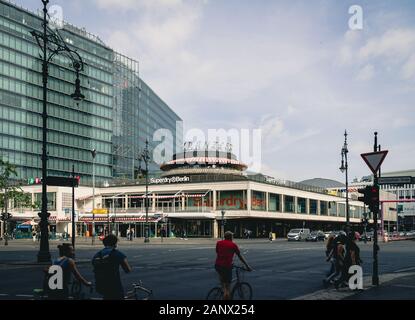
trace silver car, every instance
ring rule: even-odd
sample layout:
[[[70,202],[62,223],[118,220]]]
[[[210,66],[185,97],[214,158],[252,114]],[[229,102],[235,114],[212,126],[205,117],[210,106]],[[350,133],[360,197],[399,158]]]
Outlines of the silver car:
[[[300,241],[305,240],[310,233],[310,229],[292,229],[287,235],[288,242],[289,241]]]

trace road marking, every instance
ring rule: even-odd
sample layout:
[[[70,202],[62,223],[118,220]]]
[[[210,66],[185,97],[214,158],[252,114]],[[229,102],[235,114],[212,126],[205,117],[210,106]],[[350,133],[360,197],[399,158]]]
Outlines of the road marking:
[[[415,289],[415,286],[413,285],[395,284],[397,285],[393,285],[391,286],[405,288]]]
[[[403,272],[415,270],[415,267],[408,267],[410,268],[406,268],[394,271],[394,273],[398,273]]]
[[[14,295],[17,297],[35,297],[32,295],[18,294]]]
[[[208,260],[210,258],[197,258],[199,259],[195,259],[198,260]]]
[[[0,294],[0,296],[9,296],[9,294]]]

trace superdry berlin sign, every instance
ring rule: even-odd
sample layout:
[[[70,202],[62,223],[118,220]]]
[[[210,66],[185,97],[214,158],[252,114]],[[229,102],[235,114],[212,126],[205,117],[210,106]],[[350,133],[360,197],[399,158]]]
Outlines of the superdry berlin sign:
[[[150,178],[150,184],[162,184],[179,183],[188,182],[190,181],[190,177],[186,176],[173,176],[173,177],[166,178],[168,177],[162,178]]]

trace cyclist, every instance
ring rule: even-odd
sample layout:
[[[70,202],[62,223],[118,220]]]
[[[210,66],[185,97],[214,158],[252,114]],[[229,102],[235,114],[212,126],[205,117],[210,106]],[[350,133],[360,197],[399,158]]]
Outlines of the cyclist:
[[[73,274],[76,280],[88,287],[92,286],[92,283],[88,281],[80,274],[78,270],[75,262],[73,258],[74,256],[74,249],[72,245],[67,243],[62,243],[64,244],[58,245],[59,253],[59,257],[53,263],[53,265],[57,265],[61,267],[63,272],[63,288],[54,290],[50,289],[48,284],[45,284],[49,299],[55,299],[64,300],[69,298],[69,285],[71,281],[71,275]],[[47,276],[45,280],[49,280]],[[44,270],[47,272],[48,268]]]
[[[226,231],[224,235],[224,240],[218,241],[216,245],[216,250],[217,256],[215,264],[215,268],[219,276],[223,291],[223,296],[224,300],[229,300],[230,296],[230,286],[232,279],[232,265],[234,254],[236,254],[249,272],[253,270],[248,264],[244,257],[242,256],[238,247],[233,241],[233,233],[230,231]]]
[[[102,295],[105,300],[120,300],[124,299],[124,291],[120,276],[119,267],[121,266],[125,273],[130,273],[132,269],[128,262],[126,255],[116,249],[118,240],[115,235],[110,234],[103,239],[104,249],[100,250],[93,258],[92,263],[94,267],[96,291]]]

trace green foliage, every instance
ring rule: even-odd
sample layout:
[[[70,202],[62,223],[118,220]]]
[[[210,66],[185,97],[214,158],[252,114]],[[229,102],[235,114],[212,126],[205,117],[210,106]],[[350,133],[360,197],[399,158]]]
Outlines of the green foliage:
[[[26,193],[21,189],[20,185],[15,184],[12,178],[17,176],[16,167],[8,162],[0,158],[0,207],[2,212],[4,212],[5,206],[5,197],[10,200],[14,203],[14,207],[20,207],[31,208],[33,207],[31,197],[31,195]]]

